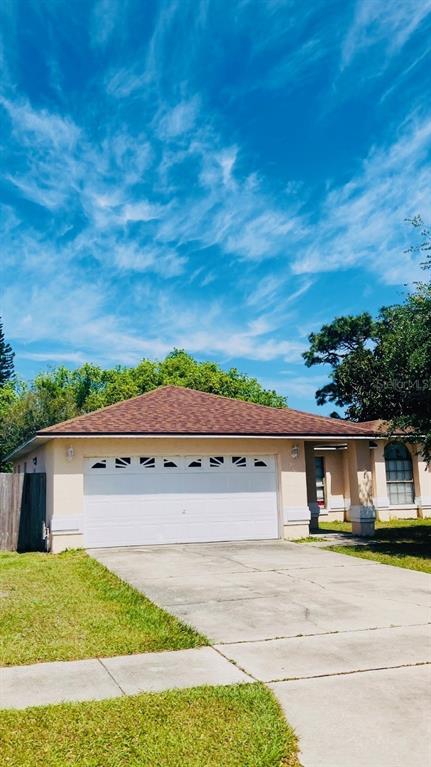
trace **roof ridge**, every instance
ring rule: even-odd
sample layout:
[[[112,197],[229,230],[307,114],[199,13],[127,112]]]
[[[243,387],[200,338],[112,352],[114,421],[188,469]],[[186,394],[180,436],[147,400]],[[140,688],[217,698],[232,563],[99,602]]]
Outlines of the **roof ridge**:
[[[330,420],[331,422],[340,421],[350,426],[350,425],[361,428],[360,424],[349,419],[338,419],[333,417],[292,408],[288,405],[285,407],[277,407],[254,402],[250,400],[244,400],[240,398],[230,397],[226,395],[209,392],[185,386],[181,386],[173,384],[168,384],[157,388],[165,388],[184,389],[217,398],[221,398],[235,402],[244,402],[266,410],[277,411],[288,410],[292,413],[297,413],[309,417],[313,417],[327,421]]]
[[[241,398],[237,397],[233,397],[222,394],[217,394],[214,392],[209,392],[198,389],[195,389],[191,387],[172,384],[168,384],[158,388],[171,388],[190,391],[216,398],[228,400],[236,403],[240,402],[244,402],[246,404],[250,404],[260,408],[268,409],[272,411],[276,410],[277,411],[291,409],[288,405],[284,407],[278,407],[254,402],[250,400],[245,400]]]

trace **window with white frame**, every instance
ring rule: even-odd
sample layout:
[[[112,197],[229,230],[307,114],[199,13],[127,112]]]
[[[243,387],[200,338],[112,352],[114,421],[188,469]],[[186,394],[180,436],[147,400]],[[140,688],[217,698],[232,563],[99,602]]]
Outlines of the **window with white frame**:
[[[246,466],[246,457],[242,456],[233,456],[232,459],[232,464],[236,467],[241,468],[245,468]]]
[[[385,454],[386,476],[387,488],[390,505],[395,505],[410,504],[414,503],[415,491],[414,486],[412,461],[410,453],[407,447],[401,443],[390,443],[385,447],[384,456]]]

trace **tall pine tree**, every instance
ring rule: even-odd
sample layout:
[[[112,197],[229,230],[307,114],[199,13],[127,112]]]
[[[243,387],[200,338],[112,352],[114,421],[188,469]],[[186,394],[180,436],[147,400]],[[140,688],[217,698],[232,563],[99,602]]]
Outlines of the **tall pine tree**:
[[[2,386],[14,376],[14,366],[13,359],[15,355],[9,343],[6,342],[4,335],[2,322],[0,316],[0,386]]]

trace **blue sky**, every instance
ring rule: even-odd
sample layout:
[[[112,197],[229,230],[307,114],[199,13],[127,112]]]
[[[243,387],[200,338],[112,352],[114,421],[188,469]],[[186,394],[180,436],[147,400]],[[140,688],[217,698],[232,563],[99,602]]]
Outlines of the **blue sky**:
[[[431,0],[308,2],[289,0],[98,0],[3,0],[0,12],[0,126],[1,310],[8,338],[15,348],[17,372],[28,378],[49,365],[62,363],[73,366],[87,360],[107,365],[136,363],[143,355],[158,359],[175,346],[257,376],[266,385],[288,395],[291,406],[315,411],[314,390],[326,380],[325,370],[305,368],[300,354],[307,346],[307,335],[338,315],[376,309],[401,298],[406,286],[421,274],[414,255],[404,253],[413,236],[403,219],[419,213],[430,222],[431,70]]]

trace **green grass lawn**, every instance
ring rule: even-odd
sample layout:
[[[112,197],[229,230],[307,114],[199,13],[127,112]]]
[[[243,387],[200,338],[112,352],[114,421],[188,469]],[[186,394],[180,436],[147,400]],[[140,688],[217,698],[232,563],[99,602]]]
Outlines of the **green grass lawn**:
[[[70,551],[58,555],[35,553],[28,554],[0,553],[0,666],[26,664],[44,661],[65,660],[187,648],[208,644],[205,638],[155,605],[100,564],[81,551]]]
[[[138,767],[298,767],[296,737],[284,719],[277,703],[268,689],[258,683],[225,687],[202,687],[186,690],[152,693],[98,702],[66,704],[15,711],[0,711],[0,747],[2,767]]]
[[[375,536],[363,544],[356,546],[335,545],[327,548],[327,550],[359,557],[382,563],[424,572],[431,573],[431,519],[417,519],[415,520],[392,520],[388,522],[377,522]],[[351,523],[328,523],[319,524],[320,529],[324,531],[341,532],[351,532]]]

